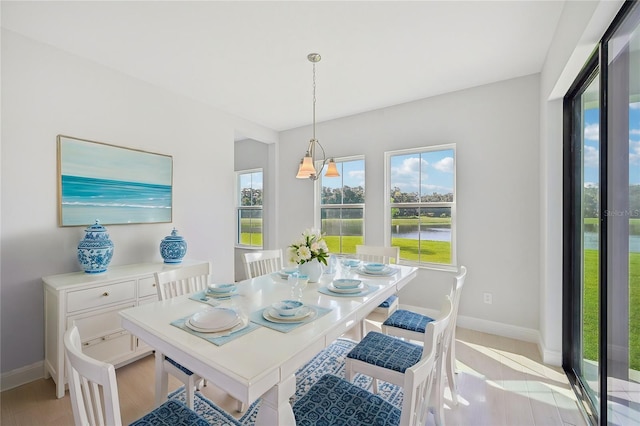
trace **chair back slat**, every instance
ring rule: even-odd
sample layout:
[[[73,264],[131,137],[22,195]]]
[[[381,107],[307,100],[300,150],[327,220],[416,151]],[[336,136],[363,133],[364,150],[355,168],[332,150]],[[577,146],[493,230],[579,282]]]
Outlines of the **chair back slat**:
[[[90,425],[95,426],[114,425],[118,426],[122,424],[118,397],[117,384],[114,366],[91,358],[82,353],[81,342],[77,327],[74,325],[65,332],[63,339],[64,343],[70,396],[76,426]]]
[[[165,300],[182,295],[204,290],[208,287],[210,271],[210,262],[194,265],[182,266],[164,271],[154,273],[158,297],[159,300]]]
[[[356,245],[356,257],[367,262],[376,262],[388,264],[395,263],[399,263],[400,251],[399,247],[395,246],[388,247],[380,246]]]
[[[449,297],[447,296],[438,318],[428,324],[424,336],[423,354],[420,361],[405,371],[404,376],[404,392],[401,425],[421,426],[425,424],[429,411],[429,407],[442,402],[439,397],[441,384],[441,368],[444,356],[446,332],[451,324],[453,306]]]
[[[449,296],[452,302],[452,310],[451,323],[446,332],[444,344],[445,344],[445,353],[448,352],[450,345],[453,345],[455,338],[455,329],[457,324],[458,310],[460,300],[467,273],[467,269],[465,266],[461,266],[459,272],[454,278],[452,288]]]
[[[283,257],[281,249],[276,249],[274,250],[252,251],[243,255],[243,260],[245,267],[245,271],[248,279],[282,270],[283,263],[282,258]]]

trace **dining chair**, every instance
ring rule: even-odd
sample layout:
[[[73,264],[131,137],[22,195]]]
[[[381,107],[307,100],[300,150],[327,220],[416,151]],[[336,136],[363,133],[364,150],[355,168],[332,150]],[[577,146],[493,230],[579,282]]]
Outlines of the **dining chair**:
[[[456,326],[458,318],[458,307],[460,303],[460,297],[467,274],[467,268],[462,265],[454,278],[449,297],[453,304],[453,311],[451,319],[451,326],[447,334],[445,341],[445,352],[446,362],[445,369],[447,376],[447,381],[451,394],[451,398],[454,404],[458,405],[458,388],[455,375],[456,371]],[[382,333],[410,340],[421,340],[426,326],[430,322],[434,320],[431,317],[404,309],[399,309],[382,323]]]
[[[466,266],[461,266],[454,278],[452,287],[449,296],[452,301],[452,323],[445,341],[446,372],[448,385],[451,392],[453,403],[457,405],[458,399],[457,384],[455,378],[456,369],[455,346],[455,334],[460,298],[465,281],[467,272]],[[431,317],[407,310],[398,309],[386,320],[381,325],[382,333],[412,340],[421,340],[427,324],[433,320]]]
[[[446,335],[451,325],[452,305],[450,298],[446,296],[438,319],[429,322],[422,336],[422,345],[407,342],[399,338],[373,331],[368,333],[347,355],[345,362],[345,374],[347,381],[351,382],[357,373],[373,377],[372,384],[374,394],[378,393],[377,379],[382,380],[398,386],[404,386],[409,379],[406,374],[412,374],[412,368],[429,356],[434,356],[432,387],[427,407],[433,412],[436,425],[444,425],[444,408],[442,378],[442,368]],[[402,390],[407,393],[407,388]]]
[[[244,253],[243,258],[247,279],[249,279],[281,270],[283,266],[283,254],[281,249],[254,251]]]
[[[83,353],[81,339],[77,328],[74,324],[65,333],[63,337],[70,396],[75,425],[79,426],[94,425],[122,426],[116,375],[114,365],[91,358]],[[181,402],[174,400],[168,400],[160,406],[136,421],[131,425],[190,425],[205,426],[209,424],[204,418]]]
[[[159,300],[165,300],[198,291],[206,290],[208,283],[210,271],[210,263],[206,262],[198,265],[182,266],[154,273],[157,292]],[[160,384],[162,381],[167,380],[166,373],[170,374],[182,382],[185,386],[187,406],[193,410],[194,404],[194,397],[195,389],[200,389],[201,386],[206,383],[203,378],[193,372],[165,355],[161,362],[156,362],[156,384]],[[160,398],[161,394],[156,396]]]
[[[356,257],[366,262],[377,262],[387,264],[398,263],[400,258],[400,248],[396,246],[384,247],[386,246],[356,245]],[[386,299],[375,308],[372,313],[380,314],[385,321],[398,307],[398,296],[394,294]],[[365,326],[363,321],[362,328],[362,335],[366,334]],[[370,319],[373,320],[378,319],[371,316]]]

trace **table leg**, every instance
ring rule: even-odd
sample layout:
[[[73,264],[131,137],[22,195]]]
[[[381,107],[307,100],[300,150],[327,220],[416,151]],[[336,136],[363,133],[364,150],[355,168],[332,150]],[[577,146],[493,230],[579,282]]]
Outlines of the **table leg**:
[[[295,420],[292,408],[289,399],[294,395],[296,382],[295,375],[292,374],[266,392],[262,397],[260,408],[255,422],[256,426],[267,425],[267,426],[280,425],[284,426],[295,425]]]
[[[163,354],[157,350],[155,352],[155,401],[156,407],[158,407],[167,400],[168,392],[168,374],[164,368],[164,354]]]

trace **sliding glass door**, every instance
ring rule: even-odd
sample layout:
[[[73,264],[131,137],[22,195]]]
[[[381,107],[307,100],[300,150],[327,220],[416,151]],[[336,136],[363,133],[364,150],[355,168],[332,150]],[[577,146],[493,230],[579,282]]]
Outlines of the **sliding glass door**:
[[[571,248],[569,262],[573,265],[569,298],[572,300],[569,331],[572,343],[568,361],[580,396],[593,419],[597,418],[599,403],[599,354],[600,336],[599,327],[601,315],[600,308],[600,272],[601,260],[600,243],[602,239],[600,221],[601,206],[600,199],[600,77],[597,57],[593,57],[580,82],[566,105],[566,133],[570,136],[564,158],[569,161],[568,193],[572,195],[569,200],[569,225],[571,232],[566,245]]]
[[[606,217],[607,223],[607,319],[607,352],[606,381],[608,418],[610,425],[640,424],[640,55],[640,7],[635,7],[631,12],[611,33],[603,47],[607,60],[607,184],[608,188]]]
[[[564,190],[566,195],[564,225],[564,330],[563,365],[593,424],[608,425],[640,424],[640,18],[640,7],[637,2],[628,2],[623,8],[565,98],[565,175]]]

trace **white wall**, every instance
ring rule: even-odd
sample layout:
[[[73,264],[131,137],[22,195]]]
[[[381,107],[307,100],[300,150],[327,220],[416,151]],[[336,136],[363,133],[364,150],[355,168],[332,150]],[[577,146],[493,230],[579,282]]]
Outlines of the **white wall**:
[[[561,365],[562,341],[562,261],[563,249],[562,245],[563,165],[563,124],[562,99],[624,2],[611,0],[596,2],[567,2],[559,21],[558,28],[551,45],[541,75],[540,100],[541,129],[540,134],[540,184],[541,188],[540,215],[541,250],[540,259],[540,349],[545,362],[556,365]]]
[[[539,312],[538,302],[539,278],[539,79],[537,74],[378,110],[318,124],[317,135],[329,155],[338,157],[364,154],[366,173],[366,244],[384,244],[383,202],[384,192],[384,151],[449,143],[455,143],[457,147],[458,262],[468,267],[468,277],[460,307],[460,315],[495,324],[508,324],[529,339],[537,335]],[[285,248],[305,228],[313,226],[313,187],[311,181],[294,179],[298,164],[312,131],[306,127],[280,133],[281,171],[280,179],[279,244]],[[450,275],[425,269],[400,295],[402,302],[437,310],[450,285]],[[483,292],[493,293],[493,305],[483,304]]]
[[[111,265],[162,260],[158,244],[175,226],[188,242],[187,258],[210,260],[213,265],[213,278],[219,280],[233,280],[235,220],[234,207],[234,136],[238,129],[245,135],[263,140],[277,140],[276,133],[82,59],[3,29],[2,44],[1,251],[1,345],[2,373],[38,365],[41,378],[44,353],[42,276],[81,270],[75,257],[77,245],[84,234],[83,227],[57,227],[56,135],[61,134],[171,155],[174,161],[174,199],[173,223],[106,226],[116,248]]]

